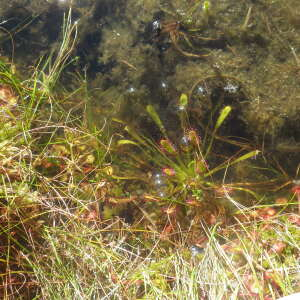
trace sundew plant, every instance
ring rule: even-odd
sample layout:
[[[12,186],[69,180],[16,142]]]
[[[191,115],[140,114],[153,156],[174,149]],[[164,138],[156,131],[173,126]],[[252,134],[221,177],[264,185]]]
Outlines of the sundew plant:
[[[288,143],[276,140],[297,118],[297,104],[295,100],[291,121],[284,123],[283,112],[276,114],[276,106],[271,105],[265,89],[255,86],[253,65],[262,73],[269,59],[275,61],[268,69],[274,74],[284,60],[290,67],[283,70],[285,75],[295,72],[293,80],[297,80],[298,67],[291,66],[291,60],[298,62],[296,47],[283,47],[282,42],[298,25],[297,3],[285,4],[280,1],[238,2],[195,1],[191,3],[179,1],[104,1],[96,2],[61,1],[45,4],[45,12],[63,12],[59,34],[51,50],[29,66],[16,64],[11,57],[0,57],[0,296],[5,299],[273,299],[299,292],[300,193],[299,164],[289,162],[299,153],[296,130],[290,130],[293,140]],[[0,22],[0,41],[14,43],[18,54],[19,32],[26,31],[33,23],[39,29],[45,15],[41,11],[26,26],[8,27],[10,17]],[[277,102],[287,90],[283,84],[282,89],[268,94]],[[297,101],[297,87],[288,88]],[[268,40],[259,30],[266,27]],[[25,13],[34,6],[14,11]],[[286,117],[292,114],[287,104]],[[265,86],[272,83],[262,78]],[[232,9],[239,15],[232,17]]]

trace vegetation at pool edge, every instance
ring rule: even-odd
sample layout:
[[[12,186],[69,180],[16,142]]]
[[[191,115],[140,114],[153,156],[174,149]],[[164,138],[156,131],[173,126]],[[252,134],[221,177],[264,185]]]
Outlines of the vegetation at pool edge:
[[[1,99],[1,113],[3,120],[0,126],[1,184],[1,228],[2,254],[0,262],[1,268],[1,292],[4,299],[40,299],[70,298],[85,299],[98,298],[125,299],[220,299],[224,297],[270,299],[296,292],[299,281],[299,216],[297,210],[296,192],[287,192],[284,198],[277,199],[276,206],[271,201],[262,207],[258,204],[251,207],[239,206],[239,213],[233,217],[235,221],[226,224],[221,211],[219,216],[210,211],[208,216],[201,218],[204,208],[197,206],[202,196],[201,187],[196,185],[191,194],[197,203],[187,203],[191,210],[201,210],[189,225],[180,224],[180,216],[176,216],[174,225],[174,210],[161,210],[161,204],[175,203],[173,199],[152,196],[158,203],[143,204],[138,202],[143,195],[133,199],[124,187],[132,178],[119,178],[116,168],[122,170],[124,164],[118,154],[119,150],[109,143],[110,139],[100,129],[92,133],[87,127],[87,121],[64,108],[70,97],[67,93],[54,93],[59,74],[55,70],[51,81],[37,68],[30,80],[20,80],[8,65],[1,62],[1,90],[6,96]],[[165,172],[174,187],[172,192],[180,195],[185,192],[187,178],[195,176],[195,169],[189,171],[193,164],[185,166],[181,161],[191,159],[195,153],[201,158],[206,158],[210,150],[202,154],[197,136],[192,130],[188,132],[190,142],[194,143],[192,153],[182,151],[179,158],[176,148],[172,148],[167,137],[157,145],[152,141],[134,132],[124,123],[126,130],[138,140],[118,139],[117,146],[132,146],[147,147],[157,166],[150,165],[152,169],[166,167]],[[123,205],[130,205],[136,214],[133,222],[129,224],[117,215],[112,214],[119,202]],[[224,189],[221,194],[226,201],[236,201],[229,191]],[[84,83],[79,82],[79,87],[72,96],[85,94]],[[166,224],[156,224],[155,214],[165,216]],[[219,127],[226,118],[221,112],[215,127]],[[195,253],[190,249],[194,242],[201,251]],[[62,60],[52,64],[62,67]],[[242,161],[247,157],[240,156],[236,160]],[[218,187],[208,181],[208,187]],[[230,162],[217,170],[226,169]],[[110,211],[106,210],[103,205],[111,206]],[[213,149],[213,144],[208,140],[209,148]],[[136,163],[132,171],[138,172]],[[248,152],[249,158],[256,153]],[[205,178],[210,178],[212,169]],[[86,110],[83,102],[81,111]],[[172,168],[176,172],[173,178]],[[204,163],[199,168],[206,168]]]

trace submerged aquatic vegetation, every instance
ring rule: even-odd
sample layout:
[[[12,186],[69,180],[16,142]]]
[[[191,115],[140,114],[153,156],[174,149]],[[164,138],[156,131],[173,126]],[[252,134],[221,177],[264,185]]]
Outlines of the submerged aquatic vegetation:
[[[284,189],[292,180],[279,185],[271,180],[257,183],[266,188],[269,183],[274,184],[283,198],[275,200],[267,194],[264,198],[253,189],[255,182],[230,173],[233,168],[245,170],[245,165],[253,166],[259,151],[244,139],[238,140],[227,131],[229,120],[241,112],[240,107],[250,103],[241,81],[230,75],[221,75],[215,66],[214,75],[193,73],[197,81],[190,78],[196,64],[183,62],[175,77],[170,76],[172,82],[187,80],[196,83],[188,86],[189,93],[180,95],[175,102],[176,125],[171,131],[160,105],[149,102],[140,113],[147,122],[149,131],[122,120],[105,108],[101,109],[102,119],[113,128],[96,130],[82,115],[89,95],[86,82],[73,92],[56,94],[54,88],[74,46],[73,35],[77,30],[67,18],[61,55],[51,64],[51,60],[46,60],[46,66],[34,70],[34,76],[28,80],[20,80],[9,66],[1,62],[0,95],[0,112],[4,120],[0,125],[0,206],[1,244],[2,254],[0,262],[3,299],[13,299],[25,295],[29,298],[53,298],[168,299],[172,298],[211,299],[274,299],[298,290],[299,282],[299,216],[293,213],[298,192],[298,181],[287,196]],[[140,96],[150,97],[147,92],[139,94],[139,85],[125,80],[128,98],[132,97],[136,106]],[[106,96],[113,110],[119,105],[111,102],[124,90],[110,87]],[[202,109],[208,102],[208,94],[212,95],[204,118],[201,109],[192,103],[197,99]],[[126,9],[143,5],[144,1],[127,1]],[[266,170],[257,164],[250,170],[255,175]],[[129,62],[121,62],[134,73],[139,69]],[[243,30],[247,30],[252,12],[250,8]],[[208,7],[207,14],[213,13],[213,7]],[[226,145],[235,146],[227,152]],[[145,1],[150,7],[155,1]],[[176,7],[183,1],[174,1]],[[138,27],[138,16],[134,21]],[[99,99],[106,93],[101,91]],[[110,1],[100,1],[106,5]]]

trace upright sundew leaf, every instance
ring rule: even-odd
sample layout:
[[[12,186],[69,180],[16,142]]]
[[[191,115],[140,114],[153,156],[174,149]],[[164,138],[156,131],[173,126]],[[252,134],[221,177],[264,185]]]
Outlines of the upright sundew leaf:
[[[216,130],[220,127],[231,111],[232,110],[231,106],[227,106],[223,108],[218,118],[215,126],[215,130]]]
[[[161,147],[167,152],[170,154],[174,155],[178,153],[177,152],[174,146],[169,140],[164,139],[163,138],[160,142]]]
[[[166,135],[166,131],[162,122],[159,116],[156,111],[152,105],[147,105],[146,109],[148,113],[153,120],[159,128],[164,135]]]
[[[256,157],[260,152],[259,150],[256,150],[249,152],[243,155],[232,161],[225,164],[221,164],[221,165],[211,170],[203,176],[205,177],[209,176],[215,173],[220,170],[228,167],[233,165],[237,163],[253,157]]]
[[[187,133],[187,135],[189,139],[194,146],[199,146],[199,145],[201,141],[199,136],[195,130],[189,130]]]
[[[187,95],[183,93],[183,95],[182,93],[179,99],[179,107],[182,108],[186,108],[186,107],[188,103],[188,97]]]
[[[143,145],[147,144],[146,143],[133,129],[128,126],[125,126],[124,130],[125,128],[125,132],[126,131],[134,138],[140,143]]]
[[[207,13],[209,12],[211,5],[210,1],[204,1],[203,5],[202,6],[204,12]]]
[[[168,167],[162,169],[162,173],[168,176],[172,177],[176,175],[176,172],[174,168],[166,168]]]
[[[135,142],[130,140],[122,139],[123,140],[119,140],[117,144],[118,144],[118,146],[124,145],[128,145],[129,144],[138,146],[139,144]]]
[[[231,161],[229,165],[233,165],[234,164],[250,158],[252,157],[256,157],[260,152],[259,150],[256,150],[249,152],[239,157],[233,161],[232,162]]]
[[[206,150],[205,157],[206,158],[209,153],[210,153],[215,136],[217,130],[222,124],[227,117],[231,111],[231,106],[225,106],[220,113],[219,117],[218,118],[213,132],[212,137],[210,140],[210,142]]]

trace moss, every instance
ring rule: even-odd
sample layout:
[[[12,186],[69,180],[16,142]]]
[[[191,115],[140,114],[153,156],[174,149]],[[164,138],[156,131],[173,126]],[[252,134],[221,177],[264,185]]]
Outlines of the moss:
[[[73,18],[79,21],[78,48],[74,51],[80,60],[72,68],[87,68],[87,74],[95,79],[91,85],[103,90],[114,89],[114,113],[123,115],[133,114],[136,118],[147,103],[155,104],[166,120],[174,117],[174,100],[182,93],[187,93],[197,80],[218,74],[238,78],[251,94],[246,105],[241,105],[236,112],[244,122],[245,130],[252,133],[254,139],[261,141],[265,137],[269,140],[285,140],[291,122],[297,127],[299,120],[300,103],[299,99],[299,55],[297,51],[300,42],[297,1],[293,0],[288,2],[263,0],[258,2],[236,1],[228,0],[219,2],[211,0],[208,14],[203,8],[201,2],[158,0],[136,1],[98,1],[87,0],[72,2]],[[3,28],[11,31],[15,24],[11,20],[27,19],[24,25],[14,37],[15,58],[18,62],[24,64],[32,63],[39,54],[44,54],[49,47],[55,50],[63,13],[66,11],[68,2],[63,5],[56,5],[56,1],[49,1],[43,6],[40,0],[35,0],[25,7],[21,1],[15,11],[4,3],[0,7],[4,21]],[[125,105],[119,106],[119,99],[132,87],[135,91],[134,101],[136,105],[129,111],[122,111]],[[9,56],[11,52],[11,42],[5,32],[1,32],[4,52]],[[198,109],[198,113],[204,107],[211,109],[215,103],[209,103],[210,99]],[[161,28],[157,31],[153,30],[154,22]],[[171,131],[176,131],[176,125],[170,124]],[[295,141],[299,143],[299,137],[294,135]],[[53,17],[58,20],[53,27]],[[205,58],[196,56],[210,54]],[[180,24],[173,28],[171,24]],[[144,118],[140,118],[140,122],[144,122]]]
[[[144,2],[128,1],[124,6],[124,10],[119,12],[120,21],[116,20],[116,16],[106,16],[112,21],[102,29],[103,39],[99,47],[99,55],[98,61],[105,64],[114,61],[116,65],[97,83],[106,87],[109,79],[109,86],[113,87],[118,86],[119,94],[124,94],[129,87],[133,87],[139,97],[134,97],[136,105],[130,110],[130,114],[136,115],[140,114],[140,109],[148,103],[156,103],[161,110],[163,115],[173,115],[175,108],[172,102],[183,92],[188,92],[196,81],[209,76],[215,76],[217,71],[224,75],[238,78],[249,92],[245,99],[240,100],[249,103],[240,106],[236,112],[245,122],[243,126],[255,137],[260,138],[267,135],[274,139],[281,134],[285,124],[286,117],[295,116],[299,110],[298,104],[294,100],[297,94],[298,85],[296,77],[292,75],[292,65],[295,58],[284,42],[286,40],[291,41],[290,35],[292,31],[292,26],[283,37],[278,32],[277,28],[290,28],[288,8],[277,2],[271,4],[267,2],[249,5],[244,2],[232,4],[230,0],[219,3],[211,3],[211,13],[209,22],[204,21],[203,12],[200,7],[194,10],[190,4],[171,1],[152,1]],[[156,20],[162,24],[177,21],[181,22],[182,27],[176,35],[178,46],[187,53],[210,53],[209,58],[204,60],[186,56],[176,50],[168,33],[163,33],[158,41],[148,30],[148,36],[145,40],[145,28]],[[203,102],[208,114],[215,103]],[[169,88],[165,91],[159,90],[161,81]],[[286,19],[279,18],[279,13],[285,13]],[[299,39],[293,35],[295,46]],[[285,108],[280,105],[284,98]],[[277,77],[279,70],[283,76]],[[129,113],[123,111],[123,116]],[[161,47],[166,47],[163,51]],[[167,106],[168,110],[164,111]]]

